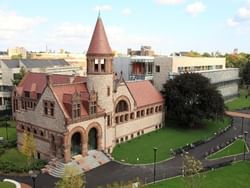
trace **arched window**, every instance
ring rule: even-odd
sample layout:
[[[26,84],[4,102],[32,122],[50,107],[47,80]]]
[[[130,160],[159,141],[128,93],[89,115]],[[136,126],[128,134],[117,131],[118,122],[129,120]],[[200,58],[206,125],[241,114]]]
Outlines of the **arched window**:
[[[117,113],[121,112],[128,111],[128,105],[126,101],[124,100],[120,100],[116,106],[116,108],[115,112]]]

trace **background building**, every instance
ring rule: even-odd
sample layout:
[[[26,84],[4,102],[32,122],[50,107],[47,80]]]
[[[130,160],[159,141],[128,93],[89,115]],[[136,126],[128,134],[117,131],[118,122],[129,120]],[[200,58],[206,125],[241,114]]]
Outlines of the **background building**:
[[[86,74],[84,70],[80,67],[69,64],[67,61],[63,60],[29,60],[25,59],[19,60],[11,60],[3,59],[1,60],[0,61],[0,111],[4,111],[8,109],[10,107],[11,97],[11,93],[13,86],[12,80],[16,79],[15,78],[20,72],[21,67],[22,67],[26,70],[24,71],[39,72],[53,74],[62,74],[71,75],[75,74],[82,75],[82,76]]]
[[[27,50],[23,47],[16,47],[14,48],[8,48],[8,54],[9,58],[24,59],[28,58],[27,57]]]
[[[197,72],[210,79],[212,83],[216,85],[218,90],[220,91],[224,99],[229,99],[234,97],[238,95],[238,89],[239,73],[239,69],[235,68],[225,68],[226,62],[225,58],[213,57],[196,57],[174,56],[170,57],[164,56],[160,56],[155,58],[155,71],[154,75],[153,82],[155,86],[158,90],[162,90],[164,84],[168,80],[174,78],[175,75],[180,74],[186,72]]]

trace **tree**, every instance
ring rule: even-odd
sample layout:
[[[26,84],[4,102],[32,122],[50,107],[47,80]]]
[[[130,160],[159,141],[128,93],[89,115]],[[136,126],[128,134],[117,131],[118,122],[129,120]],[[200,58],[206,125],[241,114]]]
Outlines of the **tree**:
[[[188,153],[185,153],[183,157],[183,179],[185,182],[185,187],[190,188],[196,188],[201,187],[199,182],[200,178],[201,178],[199,173],[203,168],[202,163],[198,160],[193,157],[193,156]]]
[[[25,131],[23,135],[23,141],[22,152],[26,157],[27,155],[27,162],[29,166],[31,164],[33,159],[35,155],[36,148],[34,138],[32,133],[28,132]]]
[[[215,119],[223,117],[224,113],[224,101],[222,96],[210,82],[209,79],[197,73],[185,73],[176,76],[173,80],[169,80],[165,85],[164,83],[162,94],[165,99],[165,103],[168,117],[172,119],[177,120],[180,125],[187,126],[191,127],[196,126],[201,124],[203,119]]]
[[[63,178],[56,183],[56,188],[84,188],[85,186],[84,176],[83,172],[80,171],[80,169],[70,166],[66,166],[64,170]]]
[[[248,62],[244,67],[242,76],[244,84],[246,85],[250,85],[250,59]]]
[[[202,55],[202,57],[211,57],[211,54],[207,52],[204,52]]]
[[[12,84],[16,86],[18,85],[26,73],[26,71],[24,67],[22,66],[20,69],[19,73],[14,74],[14,79],[12,80]]]

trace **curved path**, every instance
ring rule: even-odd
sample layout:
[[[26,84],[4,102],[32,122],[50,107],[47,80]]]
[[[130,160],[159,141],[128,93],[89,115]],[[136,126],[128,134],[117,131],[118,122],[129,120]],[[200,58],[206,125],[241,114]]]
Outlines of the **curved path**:
[[[148,183],[153,181],[153,165],[126,165],[113,161],[112,161],[102,166],[92,170],[86,173],[87,188],[94,188],[103,185],[109,184],[114,182],[134,180],[138,177],[144,182]],[[219,135],[212,139],[208,142],[188,151],[198,159],[202,161],[204,167],[210,167],[214,165],[229,161],[236,160],[242,160],[244,155],[240,155],[236,157],[229,157],[221,159],[210,161],[205,159],[205,153],[220,144],[225,143],[230,139],[238,136],[242,134],[242,120],[241,116],[234,117],[234,122],[232,127],[225,132]],[[161,162],[156,164],[156,180],[159,180],[180,175],[182,172],[181,168],[182,166],[182,159],[180,155],[177,155],[176,157],[170,160]],[[40,174],[36,181],[36,188],[52,188],[58,179],[44,174]],[[32,185],[32,181],[30,177],[24,176],[23,177],[17,176],[0,176],[0,180],[7,178],[13,179],[27,184]],[[243,124],[243,129],[248,131],[250,134],[250,120],[248,119],[244,119]],[[250,147],[250,135],[249,133],[247,137],[247,143]],[[249,109],[248,111],[242,111],[246,114],[250,113]],[[250,153],[247,154],[247,159],[250,159]]]

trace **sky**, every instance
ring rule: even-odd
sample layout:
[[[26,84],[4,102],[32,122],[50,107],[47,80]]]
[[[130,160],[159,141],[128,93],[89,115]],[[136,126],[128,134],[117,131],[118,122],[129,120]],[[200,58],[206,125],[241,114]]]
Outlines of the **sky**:
[[[99,10],[101,15],[112,50],[126,54],[127,48],[139,49],[141,45],[150,45],[159,54],[169,54],[173,52],[186,51],[213,52],[218,51],[223,53],[228,52],[232,52],[235,47],[240,51],[250,53],[250,0],[87,0],[0,0],[0,50],[5,50],[10,47],[23,46],[29,51],[46,51],[46,45],[48,50],[57,51],[61,49],[72,52],[86,52],[88,48],[98,15]]]

